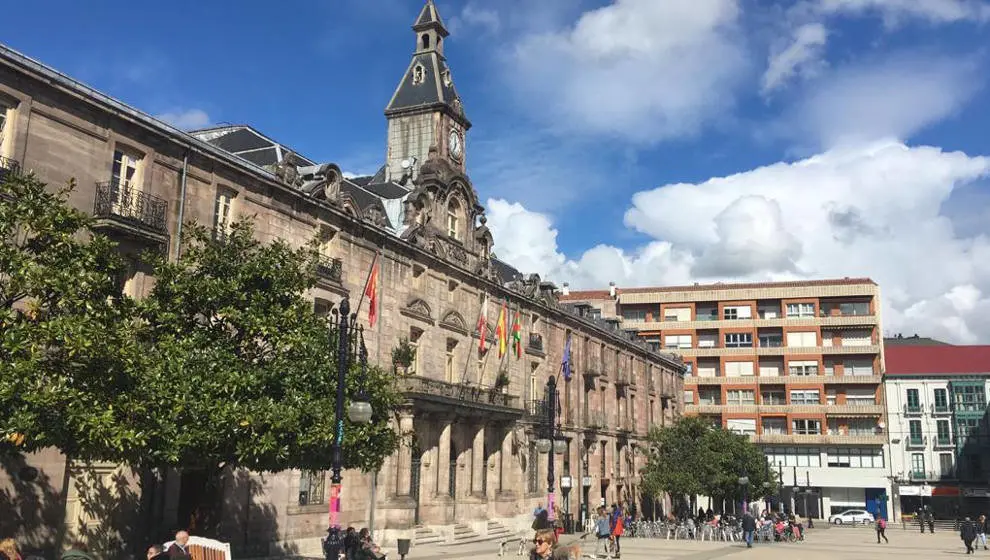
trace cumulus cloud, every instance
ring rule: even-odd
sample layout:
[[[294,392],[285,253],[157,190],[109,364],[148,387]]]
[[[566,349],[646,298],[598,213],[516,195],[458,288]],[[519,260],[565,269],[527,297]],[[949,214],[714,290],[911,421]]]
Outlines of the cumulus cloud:
[[[696,132],[731,105],[733,88],[745,74],[748,62],[741,34],[737,28],[740,10],[736,0],[698,0],[690,3],[649,0],[615,0],[611,5],[583,13],[575,23],[551,32],[532,32],[521,37],[504,63],[506,80],[524,100],[554,100],[549,103],[530,103],[549,123],[568,132],[603,134],[637,142],[649,142]]]
[[[860,15],[870,13],[880,14],[888,25],[895,25],[906,19],[918,18],[934,23],[953,23],[966,20],[980,22],[990,21],[990,5],[980,0],[818,0],[814,3],[820,12],[826,14],[837,14]]]
[[[211,125],[211,120],[208,114],[203,110],[194,108],[192,109],[170,111],[156,116],[160,120],[164,121],[175,127],[185,131],[205,128]]]
[[[925,128],[954,114],[962,108],[982,86],[978,62],[974,57],[949,57],[917,52],[905,52],[866,61],[830,72],[826,78],[809,85],[806,97],[796,105],[779,125],[784,132],[794,140],[805,141],[809,138],[817,139],[817,147],[830,147],[842,143],[889,137],[906,140]]]
[[[815,75],[823,63],[821,59],[827,39],[828,32],[822,23],[815,22],[801,25],[794,31],[789,43],[784,43],[784,47],[779,47],[772,52],[768,59],[768,67],[763,76],[761,84],[761,91],[765,95],[780,87],[794,75]]]
[[[779,163],[695,184],[672,184],[635,194],[624,224],[654,240],[631,251],[600,244],[571,259],[560,251],[551,219],[500,200],[489,201],[489,219],[501,257],[523,269],[536,271],[577,287],[600,288],[612,280],[623,286],[670,284],[719,280],[785,280],[869,275],[880,284],[884,300],[884,327],[891,331],[919,332],[963,343],[990,339],[990,245],[986,230],[961,236],[940,209],[957,189],[990,177],[990,157],[943,151],[933,147],[910,147],[894,140],[836,148],[793,163]]]
[[[456,36],[462,32],[466,32],[473,27],[492,33],[496,32],[500,29],[501,20],[498,12],[492,9],[479,7],[475,2],[468,2],[458,14],[451,18],[448,25],[450,32]]]

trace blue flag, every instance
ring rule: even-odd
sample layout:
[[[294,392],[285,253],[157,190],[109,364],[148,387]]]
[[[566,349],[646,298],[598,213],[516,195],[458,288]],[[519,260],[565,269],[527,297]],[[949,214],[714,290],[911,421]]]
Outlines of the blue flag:
[[[568,333],[563,354],[562,363],[563,374],[565,381],[570,381],[572,375],[570,362],[571,354],[571,340],[570,333]]]

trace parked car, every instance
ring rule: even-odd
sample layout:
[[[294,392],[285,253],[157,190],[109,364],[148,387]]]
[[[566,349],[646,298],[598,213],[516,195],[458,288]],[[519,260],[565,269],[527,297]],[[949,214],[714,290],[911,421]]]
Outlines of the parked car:
[[[854,524],[859,523],[866,524],[870,524],[874,522],[874,517],[870,512],[863,510],[857,510],[848,510],[829,516],[829,523],[838,525],[843,524]]]

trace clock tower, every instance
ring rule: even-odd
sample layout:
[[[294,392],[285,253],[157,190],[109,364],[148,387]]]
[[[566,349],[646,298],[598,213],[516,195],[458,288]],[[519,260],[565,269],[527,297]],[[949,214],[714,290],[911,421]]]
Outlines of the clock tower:
[[[466,167],[466,133],[471,125],[465,115],[462,103],[455,89],[452,75],[444,55],[444,43],[449,34],[433,0],[428,0],[413,25],[416,46],[411,61],[385,111],[388,122],[388,132],[386,162],[386,180],[402,183],[417,177],[421,165],[426,162],[432,147],[438,156],[447,160],[453,168],[464,174]]]

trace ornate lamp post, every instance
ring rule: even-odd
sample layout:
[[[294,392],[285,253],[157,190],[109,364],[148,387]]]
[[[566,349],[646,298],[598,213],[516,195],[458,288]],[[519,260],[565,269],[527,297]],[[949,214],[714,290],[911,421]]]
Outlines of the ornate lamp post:
[[[367,424],[372,420],[373,409],[364,390],[364,384],[367,372],[367,351],[363,338],[363,329],[356,328],[356,317],[351,316],[348,299],[344,297],[339,306],[339,317],[334,317],[337,324],[337,372],[335,418],[335,435],[332,450],[332,469],[330,499],[330,526],[324,547],[325,553],[329,560],[336,560],[344,553],[340,520],[340,494],[342,483],[342,442],[344,434],[344,407],[346,379],[351,363],[352,342],[358,351],[361,370],[359,393],[347,409],[348,419],[355,424]],[[334,333],[332,329],[330,339],[332,345]]]
[[[567,450],[567,442],[559,432],[559,426],[556,426],[555,420],[557,416],[556,406],[557,400],[555,376],[551,376],[548,380],[546,387],[544,408],[546,412],[542,437],[535,442],[538,453],[548,453],[548,473],[547,477],[548,487],[548,495],[547,499],[548,509],[548,521],[554,521],[554,491],[555,485],[554,454],[564,454]]]

